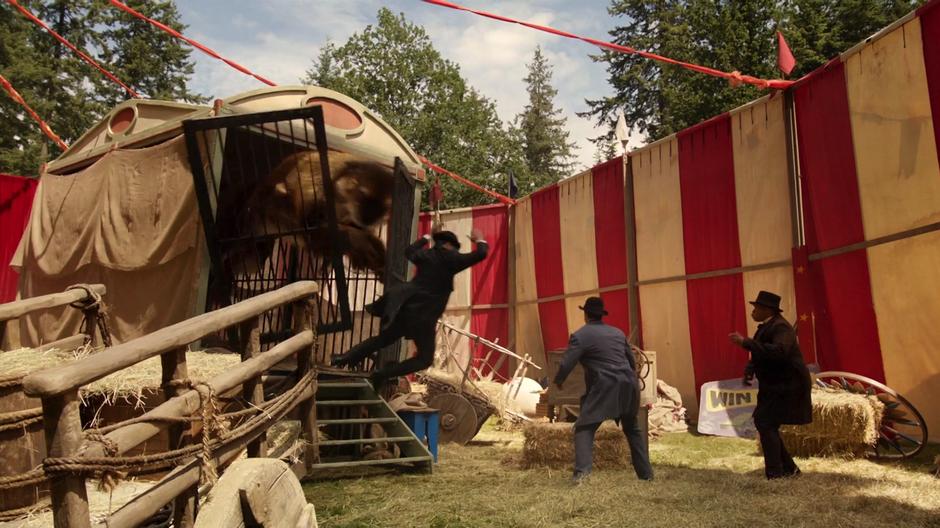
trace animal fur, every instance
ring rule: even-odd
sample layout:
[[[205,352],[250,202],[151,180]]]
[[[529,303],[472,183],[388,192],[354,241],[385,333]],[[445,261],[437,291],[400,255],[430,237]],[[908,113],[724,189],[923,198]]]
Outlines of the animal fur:
[[[279,163],[269,175],[261,181],[247,201],[242,220],[242,233],[251,233],[257,236],[305,228],[309,231],[302,236],[292,237],[300,248],[325,256],[333,250],[328,234],[327,204],[323,184],[319,153],[315,151],[303,151],[289,156]],[[385,262],[385,245],[372,231],[382,222],[391,209],[394,180],[392,170],[374,161],[368,161],[343,152],[330,152],[329,159],[338,231],[349,239],[349,244],[343,251],[354,268],[371,270],[381,277]]]

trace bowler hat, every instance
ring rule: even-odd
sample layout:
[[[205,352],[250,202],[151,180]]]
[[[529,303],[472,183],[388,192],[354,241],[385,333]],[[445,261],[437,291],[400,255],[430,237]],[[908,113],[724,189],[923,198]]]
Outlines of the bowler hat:
[[[460,243],[457,237],[453,232],[449,231],[440,231],[432,235],[433,240],[439,243],[443,242],[447,242],[453,244],[458,250],[460,247]]]
[[[759,305],[779,312],[783,312],[780,307],[781,297],[770,292],[764,291],[759,291],[756,301],[751,301],[750,304],[755,305]]]
[[[609,314],[605,309],[602,299],[598,297],[590,297],[586,299],[584,306],[579,306],[580,309],[590,315],[599,316],[603,315],[605,316]]]

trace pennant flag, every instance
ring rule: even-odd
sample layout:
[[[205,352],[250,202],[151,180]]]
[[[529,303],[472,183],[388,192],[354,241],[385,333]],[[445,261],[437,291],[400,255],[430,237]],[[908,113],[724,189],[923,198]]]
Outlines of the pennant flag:
[[[615,134],[623,149],[626,153],[626,147],[629,140],[629,130],[626,124],[625,117],[622,109],[619,113],[615,128]]]
[[[440,184],[440,179],[436,178],[434,183],[430,191],[429,196],[429,201],[432,209],[436,209],[443,196],[442,190]]]
[[[778,49],[778,60],[777,58],[778,67],[784,75],[789,75],[796,65],[796,61],[782,33],[778,29],[777,33]]]
[[[518,194],[518,185],[514,174],[510,169],[509,174],[509,183],[508,194],[511,199],[515,199]]]

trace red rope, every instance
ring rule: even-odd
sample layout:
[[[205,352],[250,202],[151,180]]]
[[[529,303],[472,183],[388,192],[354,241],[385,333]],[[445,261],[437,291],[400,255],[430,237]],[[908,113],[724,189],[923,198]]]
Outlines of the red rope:
[[[426,3],[468,12],[499,21],[516,24],[564,37],[583,41],[598,47],[627,54],[634,54],[650,59],[679,66],[696,72],[727,79],[734,84],[747,83],[763,88],[784,89],[793,84],[793,81],[781,80],[767,80],[741,74],[738,70],[730,73],[699,65],[680,61],[630,47],[580,36],[549,27],[518,20],[487,12],[469,8],[443,0],[421,0]]]
[[[515,205],[517,202],[513,199],[485,188],[457,174],[436,165],[425,158],[419,156],[421,162],[435,172],[448,176],[465,185],[495,198],[501,202],[508,205]]]
[[[275,86],[277,84],[252,72],[246,68],[230,60],[223,57],[213,50],[195,41],[184,36],[176,30],[148,17],[117,0],[110,0],[111,5],[153,25],[165,32],[175,37],[184,41],[203,52],[214,58],[218,59],[237,70],[245,74],[249,75],[270,86]]]
[[[15,0],[7,0],[8,3],[18,10],[26,17],[33,22],[49,33],[60,42],[70,49],[86,62],[94,67],[111,80],[119,85],[130,95],[135,98],[139,98],[140,95],[103,67],[92,58],[83,52],[66,39],[49,27],[42,21]]]
[[[13,100],[22,106],[27,112],[39,125],[44,134],[56,143],[64,152],[69,146],[51,130],[51,129],[27,103],[2,74],[0,74],[0,83]]]

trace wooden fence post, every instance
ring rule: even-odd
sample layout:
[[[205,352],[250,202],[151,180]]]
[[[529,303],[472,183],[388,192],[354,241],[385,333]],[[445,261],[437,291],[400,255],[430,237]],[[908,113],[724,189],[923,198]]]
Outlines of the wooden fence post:
[[[259,316],[242,323],[240,332],[245,346],[242,352],[242,361],[257,357],[261,352],[260,334],[261,326],[261,317]],[[243,397],[250,406],[261,406],[264,402],[264,390],[261,376],[264,372],[259,372],[258,376],[247,381],[243,385]],[[247,445],[247,457],[265,457],[267,452],[266,434],[262,433],[258,438]]]
[[[301,438],[308,443],[305,453],[305,462],[307,474],[311,473],[313,465],[319,462],[318,431],[316,409],[316,392],[314,389],[314,395],[299,404],[299,412],[301,424]],[[303,331],[314,329],[317,319],[315,315],[313,298],[307,300],[298,302],[293,305],[293,331],[295,335]],[[314,366],[316,359],[316,351],[318,347],[318,336],[316,336],[310,348],[299,352],[297,358],[297,380],[302,379]]]
[[[177,348],[161,355],[163,393],[166,400],[182,394],[189,389],[181,383],[188,380],[188,372],[186,360],[186,348]],[[185,528],[194,526],[198,486],[193,486],[175,500],[174,507],[174,526]],[[168,427],[169,449],[178,449],[192,444],[192,424],[173,424]],[[202,402],[203,406],[209,402]],[[201,425],[206,428],[206,423]]]
[[[61,394],[43,399],[42,403],[47,453],[50,458],[65,458],[77,456],[83,441],[79,404],[78,390],[74,389]],[[52,476],[50,485],[55,528],[90,528],[90,516],[84,476],[65,474]]]

